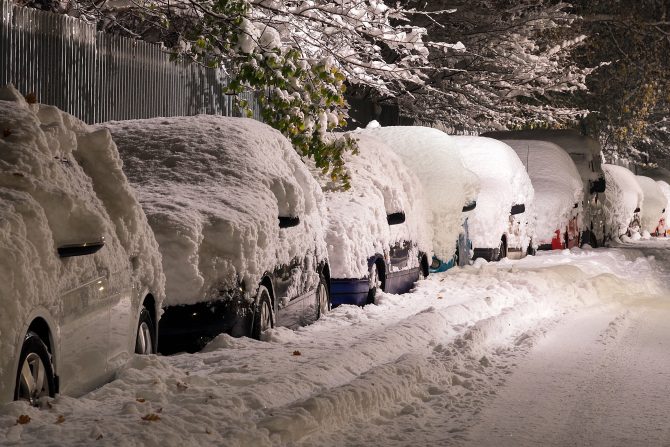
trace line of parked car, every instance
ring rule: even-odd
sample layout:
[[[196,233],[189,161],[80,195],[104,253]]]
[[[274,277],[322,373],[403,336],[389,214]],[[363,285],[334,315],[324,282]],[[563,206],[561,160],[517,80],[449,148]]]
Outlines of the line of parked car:
[[[665,235],[664,221],[670,186],[625,174],[619,166],[601,165],[598,143],[573,131],[496,132],[484,136],[455,137],[428,127],[369,127],[334,137],[357,139],[359,152],[345,155],[352,187],[344,192],[308,160],[303,160],[283,135],[266,125],[249,119],[214,116],[172,117],[113,122],[90,126],[51,106],[28,104],[13,87],[0,88],[0,300],[0,401],[26,400],[36,405],[58,392],[77,396],[108,381],[131,354],[170,353],[198,350],[219,333],[258,338],[273,326],[297,327],[317,320],[334,306],[374,304],[379,291],[404,294],[418,279],[481,258],[490,261],[533,254],[535,250],[569,248],[585,243],[596,246],[635,230]]]

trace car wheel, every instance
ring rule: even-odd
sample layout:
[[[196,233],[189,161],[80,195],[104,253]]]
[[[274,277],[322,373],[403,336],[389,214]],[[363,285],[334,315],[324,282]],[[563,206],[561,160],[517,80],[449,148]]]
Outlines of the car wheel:
[[[53,397],[55,393],[55,385],[53,368],[50,355],[46,346],[39,336],[33,332],[29,332],[25,337],[20,356],[16,380],[14,399],[28,401],[32,406],[37,406],[41,398],[47,396]]]
[[[377,265],[375,262],[372,267],[369,274],[369,289],[367,301],[368,304],[375,304],[376,296],[378,290],[382,290],[382,282]]]
[[[254,317],[253,325],[251,334],[254,339],[260,340],[263,332],[274,327],[274,323],[272,307],[269,291],[266,287],[261,285],[259,287],[257,305]]]
[[[497,260],[495,261],[499,261],[506,257],[507,257],[507,245],[504,238],[501,238]]]
[[[150,312],[144,306],[140,313],[136,338],[135,353],[143,355],[153,354],[156,352],[155,337],[155,326],[153,323]]]
[[[456,267],[460,266],[460,251],[458,246],[457,245],[454,255],[453,262],[453,266]]]
[[[327,282],[323,274],[320,274],[320,280],[319,284],[317,288],[316,299],[316,316],[317,320],[327,313],[331,310],[331,304],[330,295]]]

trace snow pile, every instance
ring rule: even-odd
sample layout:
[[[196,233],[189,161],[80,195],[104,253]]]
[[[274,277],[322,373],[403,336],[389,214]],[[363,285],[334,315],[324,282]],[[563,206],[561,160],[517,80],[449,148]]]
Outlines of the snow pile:
[[[633,173],[624,167],[608,164],[602,164],[605,175],[606,183],[605,202],[606,218],[610,226],[614,231],[613,236],[620,236],[627,232],[635,214],[635,209],[642,208],[643,198],[643,192]]]
[[[432,241],[423,200],[424,194],[418,179],[405,167],[399,157],[378,139],[366,134],[359,133],[351,135],[358,141],[359,153],[355,155],[347,154],[345,158],[347,169],[351,176],[351,188],[347,191],[335,190],[326,177],[315,169],[315,176],[324,187],[328,222],[326,236],[332,278],[365,278],[368,274],[368,259],[376,254],[387,254],[390,246],[410,240],[414,246],[409,258],[409,267],[417,267],[419,261],[417,249],[426,254],[429,260],[432,254]],[[387,214],[403,212],[407,218],[403,224],[388,225]]]
[[[403,162],[419,179],[423,187],[425,200],[429,213],[428,226],[432,229],[433,247],[436,256],[442,259],[451,259],[455,253],[457,237],[462,230],[462,207],[477,196],[479,186],[477,180],[465,168],[452,138],[440,130],[424,127],[397,126],[399,127],[374,127],[359,131],[377,137],[383,141],[400,157]]]
[[[400,296],[381,293],[379,306],[340,306],[312,325],[293,331],[283,328],[273,329],[270,343],[220,334],[203,353],[168,356],[136,356],[113,382],[79,400],[61,396],[50,401],[49,408],[39,411],[19,402],[0,407],[0,444],[106,445],[235,446],[308,445],[443,445],[445,440],[455,442],[470,418],[488,403],[523,354],[551,327],[553,322],[582,309],[601,309],[647,299],[658,287],[658,275],[650,258],[631,256],[631,250],[564,250],[524,259],[452,270],[420,282],[414,292]],[[15,424],[20,414],[31,416],[28,425]],[[443,442],[429,442],[431,435]]]
[[[636,179],[643,192],[643,203],[640,214],[641,231],[652,233],[656,231],[660,221],[663,217],[668,204],[668,200],[657,182],[650,177],[642,176],[636,176]]]
[[[521,225],[518,241],[509,240],[509,246],[525,249],[529,244],[533,231],[533,222],[528,218],[533,205],[534,190],[529,177],[522,163],[514,150],[505,143],[491,138],[467,136],[454,136],[453,140],[457,146],[466,167],[474,172],[479,178],[481,185],[476,207],[469,219],[469,234],[475,248],[498,248],[502,235],[509,233],[510,211],[513,205],[524,204],[526,208],[525,217],[526,224]]]
[[[104,269],[112,273],[129,272],[132,260],[133,286],[138,290],[149,289],[159,306],[164,296],[164,278],[156,242],[141,208],[121,169],[119,156],[107,132],[93,129],[55,107],[29,105],[12,86],[0,88],[0,235],[0,300],[2,308],[0,315],[0,373],[12,368],[30,319],[38,314],[52,322],[61,322],[66,316],[58,295],[104,274]],[[56,249],[64,245],[96,242],[104,238],[104,247],[93,255],[59,259]],[[0,381],[0,400],[10,398],[13,390],[1,388],[7,383]]]
[[[130,180],[138,190],[140,200],[156,235],[163,258],[167,281],[167,305],[190,304],[220,298],[220,291],[236,286],[239,279],[245,283],[248,292],[254,292],[264,272],[273,270],[280,265],[288,265],[295,257],[320,262],[327,257],[322,226],[323,198],[321,190],[287,139],[267,125],[248,119],[201,115],[192,117],[178,117],[104,123],[112,133],[124,161],[124,168]],[[311,287],[319,283],[314,265],[308,265],[301,279],[303,286]],[[300,218],[299,226],[279,230],[278,216]]]
[[[535,192],[533,203],[533,208],[536,214],[536,226],[535,233],[538,241],[550,241],[554,236],[555,230],[566,228],[570,220],[575,216],[581,217],[583,196],[584,192],[582,179],[571,158],[562,148],[551,142],[534,140],[505,140],[505,143],[513,148],[526,168]]]

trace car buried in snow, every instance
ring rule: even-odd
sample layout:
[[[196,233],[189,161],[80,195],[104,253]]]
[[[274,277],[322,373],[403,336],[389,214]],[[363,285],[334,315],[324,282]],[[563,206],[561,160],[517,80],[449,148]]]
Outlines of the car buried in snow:
[[[275,326],[297,327],[314,321],[330,309],[329,281],[330,273],[323,231],[323,193],[288,140],[277,131],[262,123],[250,119],[200,115],[191,117],[177,117],[111,122],[102,124],[111,131],[124,163],[124,168],[140,199],[159,244],[167,280],[165,305],[159,332],[159,350],[163,353],[198,350],[219,333],[260,338],[264,331]]]
[[[415,176],[405,167],[399,157],[377,138],[359,133],[349,133],[338,137],[356,139],[358,148],[358,154],[347,154],[345,160],[351,180],[351,188],[345,191],[334,184],[317,169],[313,169],[314,174],[323,187],[327,212],[326,240],[331,268],[331,297],[333,306],[344,304],[362,305],[374,303],[378,291],[399,294],[409,291],[417,280],[428,275],[429,257],[432,251],[432,244],[427,228],[422,188]]]
[[[94,129],[54,107],[27,103],[12,86],[0,87],[0,128],[4,129],[0,142],[0,315],[0,402],[23,399],[33,405],[42,405],[46,396],[62,395],[79,396],[110,381],[133,353],[146,354],[155,353],[157,324],[164,291],[164,279],[157,244],[139,204],[122,171],[120,159],[107,131]]]
[[[649,237],[661,233],[665,234],[665,220],[664,218],[667,205],[667,198],[658,183],[650,177],[644,176],[636,175],[636,179],[643,192],[643,202],[640,213],[640,226],[643,237]]]
[[[367,128],[357,132],[371,135],[380,139],[394,152],[398,155],[407,168],[419,179],[424,191],[429,231],[432,235],[433,255],[429,268],[432,273],[444,271],[456,265],[462,266],[470,263],[471,253],[471,244],[468,234],[468,218],[478,205],[479,180],[472,172],[466,169],[451,137],[440,130],[421,126],[399,126],[381,127],[375,122],[371,122]]]
[[[531,241],[534,231],[534,221],[529,217],[534,197],[534,192],[529,176],[515,151],[505,143],[491,138],[468,136],[452,136],[466,167],[477,175],[480,185],[476,208],[469,219],[469,234],[473,244],[474,258],[482,258],[488,261],[495,261],[508,257],[517,259],[526,255],[533,245]]]
[[[607,225],[611,230],[615,239],[626,237],[640,239],[640,213],[644,198],[644,193],[634,175],[630,170],[625,167],[603,163],[602,168],[605,174],[606,188],[604,205]]]
[[[606,178],[601,161],[601,147],[597,140],[591,137],[583,135],[575,129],[528,129],[524,130],[487,132],[480,135],[504,141],[511,140],[534,140],[551,142],[565,150],[572,159],[583,181],[584,196],[581,235],[579,239],[581,244],[588,244],[593,247],[604,245],[613,235],[613,229],[608,224],[609,218],[606,214],[604,200],[606,185]]]
[[[506,144],[513,148],[526,168],[535,192],[533,203],[536,221],[534,242],[539,250],[563,249],[577,247],[579,243],[581,220],[583,212],[582,204],[584,191],[581,177],[571,157],[559,146],[551,142],[538,140],[505,140]]]

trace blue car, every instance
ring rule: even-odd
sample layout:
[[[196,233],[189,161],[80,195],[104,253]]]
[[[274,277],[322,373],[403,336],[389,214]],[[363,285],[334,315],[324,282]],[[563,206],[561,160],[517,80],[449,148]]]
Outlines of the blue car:
[[[347,155],[346,161],[351,179],[351,189],[339,190],[315,169],[315,176],[321,183],[325,193],[326,215],[326,240],[331,269],[330,292],[333,307],[344,304],[359,305],[374,303],[378,291],[399,294],[409,291],[417,280],[429,274],[429,260],[432,255],[432,239],[427,227],[422,188],[418,180],[404,165],[398,156],[381,141],[369,135],[353,133],[344,137],[358,139],[359,153]]]

